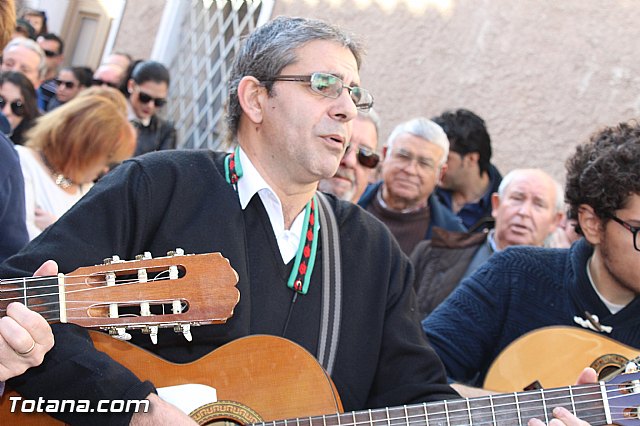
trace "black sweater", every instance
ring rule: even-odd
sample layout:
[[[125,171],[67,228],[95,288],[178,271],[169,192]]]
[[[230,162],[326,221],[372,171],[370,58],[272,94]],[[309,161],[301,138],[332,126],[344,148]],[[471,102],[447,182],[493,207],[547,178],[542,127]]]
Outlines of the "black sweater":
[[[165,151],[130,160],[105,177],[67,213],[16,256],[0,267],[0,277],[31,273],[46,259],[53,258],[59,263],[61,272],[68,272],[80,266],[96,264],[115,253],[127,260],[146,250],[159,257],[179,246],[187,253],[221,252],[239,274],[240,301],[227,325],[194,327],[192,343],[171,331],[160,332],[157,346],[151,345],[147,336],[133,338],[135,342],[170,360],[184,362],[199,358],[221,344],[241,336],[258,333],[282,335],[284,322],[293,295],[285,284],[291,265],[282,265],[274,235],[259,197],[255,197],[243,212],[235,190],[225,181],[222,163],[224,154],[205,151]],[[427,343],[415,313],[415,300],[412,288],[413,273],[409,262],[384,226],[357,206],[330,198],[338,221],[342,254],[343,304],[340,337],[333,377],[346,411],[450,398],[456,395],[446,384],[442,364]],[[84,330],[69,324],[54,325],[56,345],[46,356],[44,364],[9,382],[26,398],[127,399],[144,398],[153,388],[142,383],[123,367],[94,349]],[[309,294],[298,297],[285,336],[316,354],[319,327],[322,261],[315,263]],[[70,423],[126,424],[131,415],[103,414],[90,418],[68,414],[59,416]],[[317,259],[323,258],[321,243]]]

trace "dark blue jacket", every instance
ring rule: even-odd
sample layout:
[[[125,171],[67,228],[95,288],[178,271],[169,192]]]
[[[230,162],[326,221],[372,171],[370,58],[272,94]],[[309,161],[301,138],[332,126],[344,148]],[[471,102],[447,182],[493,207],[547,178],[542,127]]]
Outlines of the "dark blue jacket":
[[[451,295],[422,322],[423,329],[444,363],[450,378],[459,382],[469,382],[474,385],[481,385],[491,364],[504,348],[517,338],[528,332],[542,327],[558,325],[577,326],[573,316],[585,318],[585,311],[598,316],[601,325],[612,327],[612,333],[603,335],[635,348],[640,348],[640,296],[636,298],[618,313],[612,314],[597,295],[586,273],[586,265],[594,249],[583,239],[579,239],[570,249],[553,249],[523,246],[511,247],[492,256],[472,275],[461,282]]]
[[[460,218],[465,227],[474,232],[479,232],[485,229],[493,228],[494,221],[492,217],[492,204],[491,199],[493,193],[497,192],[502,179],[501,175],[497,168],[492,164],[490,164],[488,171],[490,181],[488,190],[477,203],[469,203],[464,205],[456,215]],[[448,209],[452,211],[452,191],[438,187],[436,187],[435,194],[440,202]]]
[[[425,239],[431,239],[432,229],[435,226],[451,231],[466,232],[467,230],[461,222],[461,220],[442,204],[438,200],[436,196],[432,194],[429,198],[428,204],[430,209],[430,223],[425,236]],[[375,195],[382,185],[382,181],[375,183],[368,186],[358,202],[357,204],[366,209],[375,196]]]
[[[0,132],[0,262],[20,250],[29,240],[26,225],[25,212],[24,183],[18,155],[14,148],[13,144],[4,134]]]

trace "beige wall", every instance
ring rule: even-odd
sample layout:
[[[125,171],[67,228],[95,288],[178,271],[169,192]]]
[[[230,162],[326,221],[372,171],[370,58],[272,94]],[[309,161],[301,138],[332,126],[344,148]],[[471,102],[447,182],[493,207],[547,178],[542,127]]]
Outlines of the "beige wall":
[[[113,50],[130,54],[135,59],[148,59],[151,53],[156,35],[159,30],[159,26],[165,5],[166,0],[127,0],[125,9],[115,42]]]
[[[602,126],[638,117],[640,109],[640,55],[634,51],[640,37],[640,9],[636,1],[626,0],[416,0],[277,0],[273,14],[322,18],[346,28],[360,36],[368,50],[361,74],[362,84],[374,92],[376,108],[383,119],[382,135],[385,139],[393,127],[401,121],[420,115],[430,117],[450,108],[467,107],[486,119],[493,142],[494,160],[503,173],[515,167],[530,166],[541,167],[563,180],[564,160],[572,151],[573,146]]]

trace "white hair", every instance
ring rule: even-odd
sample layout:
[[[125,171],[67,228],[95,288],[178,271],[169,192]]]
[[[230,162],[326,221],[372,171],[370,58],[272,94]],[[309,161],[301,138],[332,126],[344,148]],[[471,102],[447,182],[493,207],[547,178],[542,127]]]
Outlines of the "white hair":
[[[565,207],[564,198],[564,192],[562,187],[559,182],[544,171],[540,169],[514,169],[504,176],[498,188],[498,194],[501,200],[503,200],[506,191],[508,187],[516,177],[528,172],[535,171],[542,173],[552,181],[555,188],[556,195],[555,204],[555,213],[563,212]]]
[[[7,52],[14,47],[21,46],[33,51],[38,54],[40,61],[38,65],[38,76],[41,80],[46,74],[46,57],[43,50],[39,44],[35,41],[31,39],[23,37],[16,37],[9,42],[4,48],[3,53]]]
[[[401,135],[407,133],[418,137],[443,149],[444,153],[440,161],[439,168],[446,163],[449,151],[449,141],[443,129],[436,123],[424,117],[417,117],[396,126],[387,139],[387,149],[391,151],[394,141]]]

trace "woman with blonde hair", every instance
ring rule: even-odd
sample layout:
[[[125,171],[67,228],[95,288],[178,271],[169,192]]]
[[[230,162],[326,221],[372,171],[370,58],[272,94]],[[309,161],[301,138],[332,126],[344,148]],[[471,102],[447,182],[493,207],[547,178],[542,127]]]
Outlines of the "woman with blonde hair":
[[[72,100],[38,119],[35,126],[27,133],[27,140],[24,147],[17,146],[25,181],[26,219],[30,238],[32,239],[64,213],[86,193],[97,178],[111,167],[131,156],[135,148],[135,131],[126,118],[126,100],[116,89],[96,87],[86,90]]]

